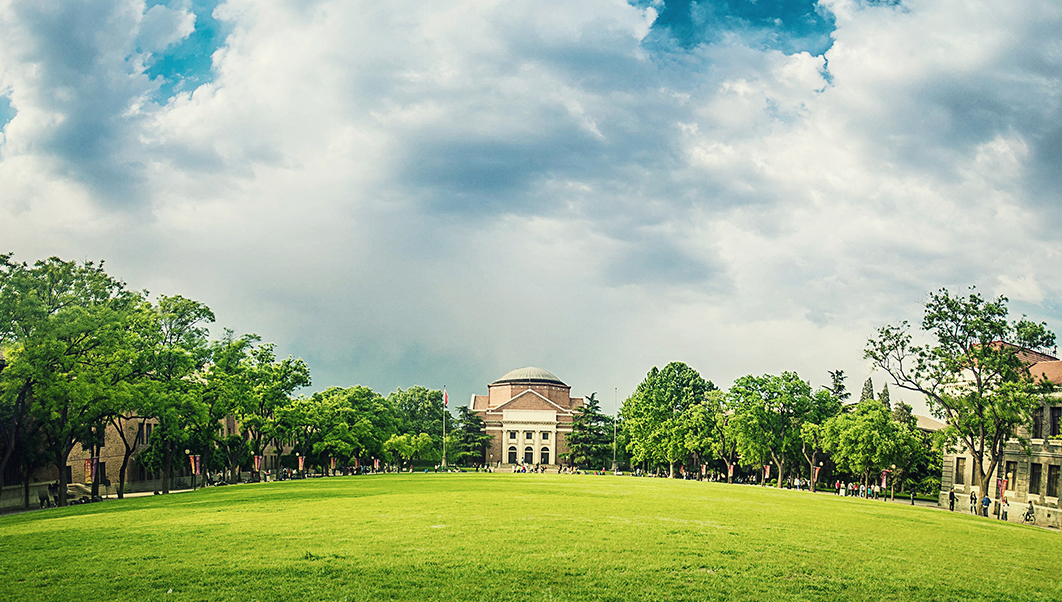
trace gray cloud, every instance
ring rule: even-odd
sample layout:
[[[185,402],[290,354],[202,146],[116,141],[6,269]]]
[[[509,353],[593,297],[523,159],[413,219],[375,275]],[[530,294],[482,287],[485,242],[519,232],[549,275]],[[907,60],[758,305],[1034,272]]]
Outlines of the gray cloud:
[[[990,3],[907,2],[902,9],[836,0],[821,4],[836,16],[833,44],[823,57],[792,50],[811,41],[765,43],[763,30],[742,26],[685,46],[662,43],[650,29],[651,11],[607,0],[504,4],[318,2],[311,6],[232,0],[214,11],[230,36],[214,57],[214,79],[157,107],[148,100],[158,84],[143,75],[141,48],[159,48],[187,33],[188,14],[167,13],[148,28],[140,3],[61,3],[45,11],[27,2],[0,11],[0,90],[17,110],[0,148],[0,237],[24,259],[50,254],[107,259],[112,270],[138,288],[197,297],[217,309],[220,324],[257,332],[312,363],[317,387],[359,382],[385,391],[398,386],[447,384],[457,401],[513,367],[538,364],[567,378],[579,393],[632,390],[650,366],[683,359],[723,386],[742,374],[796,370],[819,385],[834,368],[863,380],[862,344],[881,322],[918,318],[926,291],[972,284],[1013,296],[1031,316],[1059,321],[1058,231],[1059,91],[1057,16],[1022,4],[1004,19]]]

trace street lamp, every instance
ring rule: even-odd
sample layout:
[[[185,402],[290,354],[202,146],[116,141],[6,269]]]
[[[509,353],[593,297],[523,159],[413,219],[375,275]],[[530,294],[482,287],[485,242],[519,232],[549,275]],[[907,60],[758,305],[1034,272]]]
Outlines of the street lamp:
[[[894,493],[895,481],[896,477],[895,475],[896,465],[892,463],[891,468],[891,473],[892,479],[890,483],[890,501],[894,501]]]
[[[185,455],[189,457],[191,468],[191,479],[193,491],[195,491],[196,487],[196,469],[195,460],[191,453],[190,449],[186,448],[184,451]]]

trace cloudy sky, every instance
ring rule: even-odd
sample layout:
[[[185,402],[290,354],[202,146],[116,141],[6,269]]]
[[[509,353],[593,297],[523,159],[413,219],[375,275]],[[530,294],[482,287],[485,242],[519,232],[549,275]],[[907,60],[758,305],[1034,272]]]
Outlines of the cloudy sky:
[[[653,367],[681,359],[724,388],[741,375],[795,370],[817,387],[842,368],[856,392],[870,372],[861,348],[878,325],[919,318],[928,291],[974,285],[1062,333],[1062,5],[1055,1],[871,0],[559,0],[337,1],[256,0],[0,0],[0,249],[28,261],[47,256],[106,260],[109,271],[137,289],[196,298],[216,310],[219,326],[258,333],[311,365],[315,388],[360,383],[384,392],[417,384],[447,389],[459,404],[510,369],[531,365],[551,369],[582,396],[596,390],[611,411]]]

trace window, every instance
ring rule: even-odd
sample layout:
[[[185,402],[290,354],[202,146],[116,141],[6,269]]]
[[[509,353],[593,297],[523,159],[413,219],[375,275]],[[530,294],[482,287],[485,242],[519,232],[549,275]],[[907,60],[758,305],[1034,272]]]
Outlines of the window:
[[[1050,417],[1049,428],[1050,436],[1054,437],[1060,435],[1060,420],[1062,420],[1062,407],[1056,407],[1050,407]]]
[[[534,451],[532,447],[526,447],[524,453],[524,462],[528,464],[534,464]]]
[[[517,461],[517,448],[514,446],[510,446],[508,449],[508,464],[515,464]],[[511,433],[515,436],[515,431]]]
[[[549,441],[550,433],[548,432],[542,432],[541,435],[541,440],[544,441]]]
[[[550,464],[550,453],[549,449],[545,447],[541,449],[540,456],[540,463],[546,465]]]
[[[137,434],[136,438],[137,444],[145,444],[145,426],[143,422],[139,422],[138,427]]]
[[[151,423],[147,423],[146,428],[146,441],[150,442],[153,428],[153,424]]]
[[[1048,465],[1047,488],[1047,496],[1054,497],[1059,497],[1059,481],[1060,465]]]
[[[1038,463],[1032,463],[1030,466],[1029,489],[1029,493],[1039,495],[1041,491],[1042,464]]]
[[[964,485],[965,483],[964,474],[965,476],[965,463],[966,459],[960,457],[956,459],[955,469],[954,484],[957,485]]]
[[[1032,429],[1030,434],[1030,438],[1037,439],[1043,438],[1043,430],[1044,407],[1038,407],[1033,411],[1032,418]]]
[[[533,437],[534,433],[530,431],[526,432],[525,433],[525,440],[529,441],[533,440]]]
[[[509,439],[512,440],[516,440],[517,438],[517,432],[515,431],[509,431]]]
[[[1013,461],[1007,461],[1005,465],[1005,478],[1007,482],[1006,487],[1006,491],[1014,491],[1015,489],[1017,462]]]

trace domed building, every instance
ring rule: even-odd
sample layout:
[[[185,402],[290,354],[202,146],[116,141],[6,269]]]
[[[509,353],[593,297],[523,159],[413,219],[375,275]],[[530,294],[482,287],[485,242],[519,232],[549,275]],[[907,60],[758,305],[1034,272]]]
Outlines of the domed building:
[[[504,464],[558,465],[558,456],[568,453],[566,439],[571,430],[573,412],[585,403],[583,398],[571,398],[570,387],[549,371],[530,366],[511,371],[489,385],[487,395],[473,395],[469,407],[485,421],[487,434],[492,436],[491,448],[488,452],[488,461]]]

